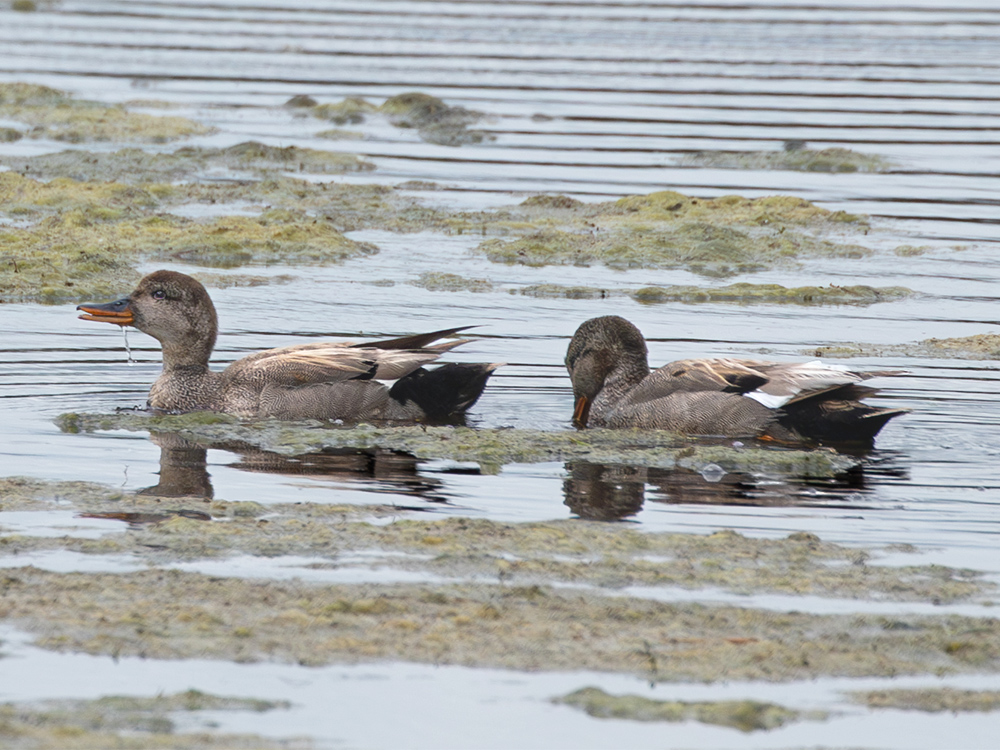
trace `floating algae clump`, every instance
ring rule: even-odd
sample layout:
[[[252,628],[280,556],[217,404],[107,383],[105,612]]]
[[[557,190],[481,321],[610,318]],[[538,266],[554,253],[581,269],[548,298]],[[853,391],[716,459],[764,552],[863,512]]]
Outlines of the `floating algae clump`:
[[[211,128],[185,118],[173,116],[166,117],[130,112],[122,106],[75,99],[68,93],[44,86],[24,83],[0,84],[0,116],[32,126],[27,135],[33,138],[45,138],[74,143],[101,141],[135,141],[149,143],[162,143],[194,135],[200,135],[212,132]]]
[[[65,432],[87,432],[116,429],[175,432],[197,443],[208,444],[236,441],[289,456],[331,448],[384,448],[412,453],[423,458],[442,458],[478,462],[489,471],[509,463],[532,463],[574,459],[694,470],[713,462],[727,471],[756,471],[817,477],[832,477],[858,465],[858,460],[829,450],[799,450],[703,445],[664,431],[599,430],[551,432],[514,429],[476,429],[461,427],[376,427],[364,424],[353,427],[326,426],[318,422],[287,422],[271,421],[242,423],[229,416],[202,413],[162,417],[139,413],[95,414],[66,413],[57,422]]]
[[[716,288],[687,286],[645,287],[631,292],[629,296],[641,303],[656,303],[677,301],[686,303],[719,302],[815,305],[830,304],[867,305],[902,299],[913,295],[913,291],[903,287],[873,287],[865,285],[840,286],[832,285],[824,287],[812,286],[788,288],[777,284],[762,284],[738,283]]]
[[[913,291],[903,287],[873,287],[864,285],[844,286],[831,285],[824,287],[813,286],[788,288],[777,284],[739,283],[721,287],[673,286],[652,286],[633,290],[551,284],[530,285],[520,289],[522,295],[547,298],[590,299],[627,296],[643,304],[653,304],[669,302],[680,302],[688,304],[707,303],[769,304],[797,304],[802,305],[847,304],[860,306],[901,299],[914,295]]]
[[[174,183],[152,181],[158,179],[171,180],[185,175],[194,162],[173,160],[173,155],[151,155],[149,160],[139,150],[125,150],[105,157],[124,156],[124,162],[95,155],[93,159],[72,158],[66,166],[73,178],[51,176],[61,171],[59,157],[52,162],[25,160],[24,171],[35,173],[37,178],[25,177],[15,172],[0,172],[0,211],[12,217],[33,220],[49,214],[79,210],[90,220],[104,222],[157,214],[173,207],[199,205],[217,213],[234,204],[244,210],[280,208],[322,216],[321,221],[343,232],[366,228],[376,228],[399,233],[448,228],[451,216],[446,212],[421,205],[416,198],[402,194],[389,186],[325,183],[266,173],[261,179]],[[81,167],[82,174],[69,164]]]
[[[416,130],[423,141],[439,145],[457,146],[489,140],[493,137],[484,131],[472,129],[468,127],[484,118],[483,113],[449,105],[437,97],[418,92],[408,92],[391,97],[377,107],[361,97],[349,97],[339,102],[320,104],[312,107],[312,115],[339,125],[360,124],[373,114],[382,114],[396,127]]]
[[[515,239],[489,239],[476,248],[492,261],[537,266],[555,264],[588,266],[598,262],[615,269],[638,268],[683,268],[703,275],[720,277],[797,264],[798,259],[808,257],[864,257],[873,251],[859,245],[838,243],[815,236],[814,231],[846,225],[865,226],[858,217],[840,212],[830,212],[802,199],[782,195],[748,200],[737,195],[704,200],[668,191],[642,196],[630,196],[612,202],[546,207],[547,224]],[[507,210],[505,216],[514,232],[519,208],[527,221],[541,210],[537,202]]]
[[[623,290],[614,290],[596,287],[580,286],[570,286],[547,283],[524,286],[520,290],[520,294],[533,297],[544,298],[589,299],[596,299],[614,296],[623,296],[627,293]]]
[[[322,150],[294,147],[275,147],[251,141],[224,148],[211,148],[186,146],[169,153],[152,153],[136,148],[128,148],[109,153],[72,150],[26,157],[0,155],[0,163],[19,173],[42,179],[65,176],[82,181],[113,181],[129,183],[170,182],[190,179],[211,170],[227,169],[256,175],[274,172],[298,172],[318,174],[337,174],[375,169],[373,164],[356,155]]]
[[[5,213],[16,217],[35,218],[47,214],[76,210],[84,213],[89,221],[117,221],[125,218],[141,216],[158,206],[160,202],[157,195],[140,187],[116,182],[81,182],[65,177],[57,177],[45,183],[11,172],[0,172],[0,206]]]
[[[308,217],[300,213],[275,209],[254,217],[231,216],[204,223],[164,215],[105,224],[95,220],[84,209],[76,209],[26,228],[0,227],[0,298],[4,301],[35,301],[59,303],[127,292],[139,276],[134,264],[148,259],[177,260],[219,267],[233,267],[249,263],[299,262],[327,263],[376,252],[375,246],[347,239],[326,219]]]
[[[934,338],[912,343],[883,345],[861,344],[841,344],[816,347],[805,351],[809,356],[846,358],[857,357],[875,357],[894,356],[928,358],[980,360],[1000,360],[1000,334],[977,334],[966,337],[940,339]]]
[[[735,728],[745,732],[775,729],[802,717],[799,712],[774,704],[749,700],[739,701],[708,701],[698,702],[653,700],[642,696],[630,695],[614,696],[596,687],[587,687],[553,700],[554,703],[576,707],[597,718],[609,718],[639,721],[654,721],[677,722],[693,720],[703,723]],[[826,718],[821,713],[808,718]]]
[[[493,284],[487,279],[474,279],[466,278],[456,274],[441,272],[427,272],[421,274],[419,278],[411,283],[415,285],[431,291],[458,291],[487,292],[493,290]]]
[[[361,97],[348,97],[340,102],[315,105],[312,112],[318,118],[328,120],[338,125],[353,124],[359,124],[365,121],[366,117],[379,111],[377,107]]]
[[[243,662],[264,661],[305,665],[386,660],[530,670],[594,670],[643,676],[652,682],[739,680],[790,681],[829,675],[849,677],[939,673],[996,673],[1000,651],[1000,622],[990,617],[849,614],[820,615],[688,602],[671,603],[558,586],[511,585],[502,578],[461,583],[385,584],[329,584],[299,580],[256,580],[160,569],[121,573],[58,573],[27,566],[6,570],[0,614],[12,626],[36,635],[36,646],[55,651],[171,659],[223,659]],[[176,533],[225,525],[178,519]]]
[[[162,459],[159,485],[125,494],[115,488],[0,477],[0,506],[6,511],[72,510],[84,517],[118,520],[130,524],[127,533],[108,533],[97,539],[5,535],[0,550],[7,556],[61,549],[81,554],[124,554],[151,564],[246,555],[313,557],[319,566],[365,564],[344,562],[351,551],[379,551],[379,567],[459,581],[495,580],[500,576],[521,586],[546,586],[558,583],[586,584],[609,592],[631,587],[715,588],[737,594],[770,593],[920,602],[951,603],[996,595],[997,586],[975,571],[934,566],[868,566],[857,563],[879,553],[823,542],[812,534],[795,533],[782,539],[753,539],[728,530],[706,535],[641,531],[628,525],[584,522],[575,519],[513,523],[458,517],[435,520],[401,516],[399,506],[289,502],[264,505],[251,501],[216,500],[191,490],[192,451],[185,447],[180,467]],[[249,465],[279,471],[273,455],[234,445]],[[296,456],[284,465],[315,460],[315,456]],[[375,474],[379,482],[392,481],[389,475]],[[178,484],[167,480],[172,473],[184,480]]]
[[[886,708],[932,712],[973,712],[990,712],[1000,710],[1000,691],[975,691],[944,687],[938,688],[894,689],[849,693],[851,700],[872,708]]]
[[[479,121],[484,117],[483,113],[460,107],[449,106],[439,98],[419,92],[409,92],[389,98],[379,107],[379,111],[386,115],[391,123],[399,127],[416,129],[422,139],[430,143],[449,146],[459,146],[472,143],[478,143],[493,137],[483,131],[477,130],[469,130],[469,126]]]
[[[120,750],[185,750],[235,748],[246,750],[276,750],[289,747],[288,743],[245,734],[225,734],[203,731],[194,732],[180,731],[171,715],[183,712],[206,711],[247,711],[260,712],[291,707],[287,702],[215,696],[195,690],[189,690],[182,693],[159,695],[153,697],[107,696],[91,700],[65,699],[26,703],[0,703],[0,741],[7,750],[34,750],[41,748],[89,749],[114,747]],[[295,744],[304,750],[311,745]]]
[[[817,150],[803,147],[787,148],[781,151],[705,151],[687,155],[681,158],[678,163],[685,166],[710,167],[729,169],[760,169],[839,173],[862,172],[885,172],[893,163],[881,156],[860,153],[840,146]],[[788,142],[790,147],[795,142]]]

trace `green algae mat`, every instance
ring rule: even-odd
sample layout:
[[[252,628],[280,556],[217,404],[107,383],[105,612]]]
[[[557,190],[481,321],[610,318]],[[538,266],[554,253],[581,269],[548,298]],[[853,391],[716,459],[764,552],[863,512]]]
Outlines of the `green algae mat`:
[[[833,477],[860,464],[860,460],[828,449],[804,450],[758,447],[752,443],[715,445],[700,443],[665,431],[645,430],[594,430],[557,432],[504,428],[483,429],[424,426],[381,427],[363,424],[349,427],[339,427],[319,421],[289,422],[270,420],[249,423],[228,415],[208,412],[162,416],[126,411],[113,414],[62,414],[56,422],[63,432],[94,432],[120,429],[175,434],[204,446],[238,443],[285,455],[305,454],[328,448],[380,448],[408,452],[423,458],[441,458],[478,462],[486,472],[496,472],[505,464],[579,460],[697,471],[712,463],[729,472],[762,472],[804,477]]]

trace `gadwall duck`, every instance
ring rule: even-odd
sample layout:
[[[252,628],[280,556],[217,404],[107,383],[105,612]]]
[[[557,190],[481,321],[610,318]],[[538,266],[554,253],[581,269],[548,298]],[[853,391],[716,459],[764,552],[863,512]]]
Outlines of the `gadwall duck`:
[[[569,345],[565,361],[572,383],[575,400],[573,420],[576,427],[594,427],[664,429],[695,436],[752,437],[790,442],[839,443],[871,443],[877,433],[892,418],[909,410],[872,407],[859,401],[875,391],[858,383],[874,376],[896,374],[900,371],[857,372],[820,362],[790,363],[729,359],[700,359],[676,361],[650,372],[644,337],[632,323],[616,315],[589,319],[578,328]]]
[[[393,420],[413,422],[460,422],[466,410],[476,402],[497,364],[447,364],[429,371],[421,367],[467,340],[432,343],[466,328],[451,329],[387,340],[354,344],[323,342],[273,349],[246,356],[219,372],[209,369],[209,361],[217,336],[217,312],[204,286],[189,275],[161,269],[144,277],[128,297],[107,304],[80,304],[81,319],[134,327],[156,338],[162,345],[163,371],[149,391],[148,406],[167,412],[209,410],[251,418],[361,420]],[[378,380],[396,380],[391,388]]]

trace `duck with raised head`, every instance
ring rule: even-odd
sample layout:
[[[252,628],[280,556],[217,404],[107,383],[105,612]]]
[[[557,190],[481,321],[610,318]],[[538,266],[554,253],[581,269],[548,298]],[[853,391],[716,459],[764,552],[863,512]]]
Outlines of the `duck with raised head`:
[[[569,345],[565,362],[571,378],[575,401],[573,421],[578,428],[593,427],[664,429],[688,435],[771,439],[790,443],[871,444],[878,432],[891,419],[909,410],[869,406],[860,400],[876,391],[859,383],[874,376],[899,374],[899,370],[859,372],[819,362],[789,363],[733,359],[697,359],[676,361],[651,371],[648,362],[646,341],[635,325],[620,316],[603,316],[581,323]]]
[[[446,364],[431,370],[422,368],[467,339],[433,343],[468,327],[358,344],[323,342],[266,350],[237,360],[220,372],[208,367],[218,332],[217,312],[207,291],[198,280],[177,271],[159,270],[144,277],[129,296],[111,303],[79,305],[82,319],[134,327],[161,342],[164,369],[151,388],[147,405],[164,412],[217,411],[248,418],[370,420],[443,423],[461,421],[467,409],[475,403],[498,364]],[[391,388],[379,380],[396,380]]]

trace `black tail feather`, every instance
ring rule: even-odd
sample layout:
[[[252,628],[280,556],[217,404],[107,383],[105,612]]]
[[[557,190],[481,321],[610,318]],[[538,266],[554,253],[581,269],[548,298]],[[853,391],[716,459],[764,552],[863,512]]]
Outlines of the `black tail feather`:
[[[893,409],[870,406],[854,400],[813,399],[786,405],[778,421],[780,425],[804,439],[821,443],[844,444],[871,444],[878,433],[890,419],[910,411],[906,409]]]
[[[417,420],[430,423],[445,423],[461,421],[465,413],[478,399],[498,364],[471,364],[449,363],[431,370],[421,368],[398,380],[390,389],[390,396]]]
[[[435,341],[477,326],[463,326],[454,328],[384,340],[374,341],[368,341],[352,345],[357,348],[364,348],[368,347],[384,349],[422,349]]]

